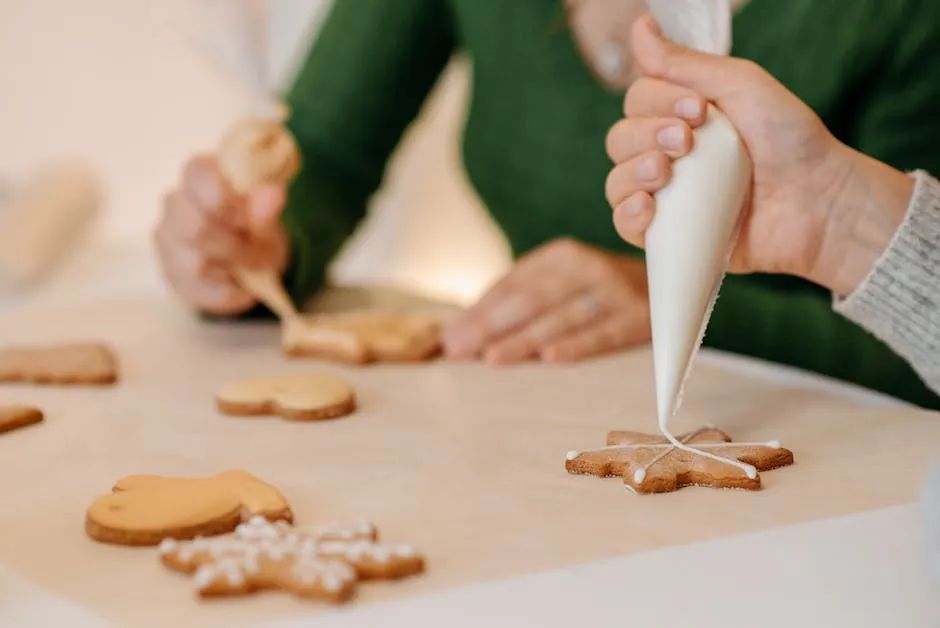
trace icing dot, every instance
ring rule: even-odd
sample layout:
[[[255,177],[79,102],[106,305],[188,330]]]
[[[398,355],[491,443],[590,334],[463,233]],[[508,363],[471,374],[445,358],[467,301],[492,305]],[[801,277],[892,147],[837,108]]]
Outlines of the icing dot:
[[[328,591],[334,592],[339,590],[342,584],[336,576],[332,574],[328,574],[323,577],[322,583],[325,589]]]
[[[646,470],[641,468],[634,471],[633,477],[634,483],[638,484],[642,484],[645,479],[646,475]]]
[[[566,456],[566,460],[570,461],[573,460],[578,457],[579,453],[577,450],[572,450],[567,452]]]
[[[193,582],[196,588],[201,591],[209,586],[215,581],[217,574],[215,568],[210,565],[206,565],[199,568],[195,574],[193,580]]]
[[[393,552],[396,556],[408,558],[414,556],[416,552],[412,546],[405,544],[400,544],[393,547]]]
[[[226,579],[229,585],[236,587],[241,586],[245,583],[245,579],[243,575],[239,572],[235,571],[228,571],[226,574]]]
[[[757,472],[756,468],[752,465],[744,465],[744,470],[748,478],[753,479],[757,477]]]
[[[372,558],[380,562],[387,562],[390,560],[392,552],[388,547],[379,545],[373,545],[365,547],[366,553]]]
[[[767,442],[767,446],[773,448],[780,448],[781,444],[779,440],[771,440]]]
[[[166,538],[162,540],[159,546],[159,552],[162,554],[167,554],[177,550],[179,546],[179,542],[172,538]]]

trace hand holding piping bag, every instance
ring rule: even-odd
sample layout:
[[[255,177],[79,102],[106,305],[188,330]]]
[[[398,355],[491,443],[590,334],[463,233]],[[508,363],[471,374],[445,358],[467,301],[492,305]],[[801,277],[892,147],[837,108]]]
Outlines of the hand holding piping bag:
[[[620,236],[637,246],[645,246],[645,234],[659,206],[652,196],[671,180],[674,160],[688,154],[693,146],[692,131],[702,125],[706,102],[716,102],[740,134],[753,163],[753,178],[738,237],[731,253],[728,271],[738,273],[761,272],[795,274],[845,296],[855,288],[887,245],[901,220],[914,186],[911,178],[839,142],[811,109],[764,70],[750,61],[695,52],[664,39],[655,22],[647,16],[633,25],[634,54],[647,75],[634,83],[625,97],[625,117],[612,127],[607,138],[608,155],[616,163],[608,179],[607,194],[614,211],[614,222]],[[634,173],[651,166],[657,173],[645,180]],[[855,189],[863,191],[865,198],[852,198]],[[870,206],[878,211],[860,211]]]
[[[614,211],[614,222],[621,237],[637,245],[649,247],[657,221],[677,209],[668,205],[669,190],[688,175],[689,158],[701,155],[714,103],[734,125],[747,149],[754,174],[745,187],[747,199],[741,218],[737,238],[729,250],[729,269],[736,272],[782,272],[802,276],[845,296],[861,281],[886,246],[902,217],[913,186],[912,179],[838,142],[809,107],[753,62],[693,51],[668,41],[648,15],[634,24],[633,43],[637,62],[647,75],[633,84],[625,99],[625,118],[609,131],[607,147],[615,166],[608,177],[607,194]],[[689,231],[714,209],[700,198],[689,197],[684,224],[673,223],[673,232]],[[661,429],[672,415],[668,406],[663,410],[663,390],[658,390]],[[701,181],[704,187],[728,185],[717,173]],[[682,258],[686,252],[674,248],[663,255]],[[655,351],[657,314],[653,311]],[[651,269],[651,293],[656,289]],[[662,387],[657,363],[657,387]]]
[[[299,151],[292,137],[278,119],[257,117],[243,119],[234,124],[222,139],[218,151],[218,161],[221,172],[229,181],[236,193],[250,198],[258,191],[265,195],[265,187],[279,189],[282,194],[281,201],[276,213],[271,212],[272,204],[248,203],[249,215],[249,228],[259,228],[263,231],[278,219],[283,203],[286,186],[298,171],[300,162]],[[286,322],[298,319],[298,314],[292,302],[284,289],[277,269],[238,264],[234,270],[237,279],[242,286],[276,313],[281,320]]]
[[[224,136],[215,155],[195,157],[185,166],[179,185],[166,196],[163,215],[155,235],[157,252],[168,280],[183,298],[205,312],[226,315],[240,314],[261,300],[285,321],[298,315],[280,280],[288,260],[288,238],[280,222],[287,185],[299,169],[299,150],[283,124],[287,110],[272,97],[272,86],[267,67],[267,20],[263,5],[213,1],[192,4],[191,22],[182,25],[189,43],[248,101],[251,115],[235,122]]]

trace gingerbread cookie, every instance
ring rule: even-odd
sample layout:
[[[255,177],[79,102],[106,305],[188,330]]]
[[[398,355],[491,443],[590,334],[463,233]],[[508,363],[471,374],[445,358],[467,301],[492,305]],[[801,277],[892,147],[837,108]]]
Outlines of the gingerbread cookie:
[[[300,597],[316,598],[337,602],[347,600],[354,593],[357,581],[371,579],[395,579],[419,573],[424,569],[424,561],[411,546],[403,544],[386,545],[376,542],[376,532],[373,525],[363,522],[349,526],[334,525],[309,531],[298,531],[283,522],[272,523],[261,517],[256,517],[237,527],[233,535],[211,539],[201,539],[185,542],[168,539],[160,544],[161,559],[166,566],[177,571],[194,574],[194,585],[201,596],[239,595],[266,589],[287,590]]]
[[[105,495],[94,501],[86,513],[86,530],[89,536],[101,542],[129,545],[156,545],[166,538],[189,539],[198,536],[223,534],[232,531],[241,522],[255,516],[271,520],[292,521],[292,513],[285,499],[276,489],[244,471],[231,470],[205,478],[188,478],[141,475],[128,476],[118,481],[111,494]]]
[[[303,317],[285,324],[282,334],[282,345],[286,354],[296,357],[317,357],[355,364],[374,362],[413,362],[426,360],[438,354],[441,346],[439,321],[425,315],[381,312],[353,312],[341,314],[326,314]]]
[[[299,420],[317,420],[333,418],[349,414],[355,409],[356,401],[354,391],[340,378],[326,373],[295,373],[236,381],[225,386],[216,395],[218,409],[225,414],[240,416],[274,414],[287,418]]]
[[[25,406],[0,406],[0,433],[6,432],[37,423],[41,422],[44,418],[42,412],[36,408]]]
[[[678,441],[729,461],[725,462],[690,451],[678,448],[662,436],[625,431],[609,431],[606,447],[592,450],[568,452],[566,459],[566,469],[572,474],[589,474],[602,477],[621,476],[627,488],[637,493],[654,493],[669,492],[688,485],[757,490],[762,486],[758,472],[793,464],[793,454],[775,441],[760,443],[733,443],[727,434],[715,428],[706,427],[680,436]]]
[[[0,349],[0,382],[24,382],[42,384],[91,384],[100,385],[114,383],[117,378],[117,369],[116,362],[110,350],[104,345],[93,343],[81,343],[46,346],[19,346]]]

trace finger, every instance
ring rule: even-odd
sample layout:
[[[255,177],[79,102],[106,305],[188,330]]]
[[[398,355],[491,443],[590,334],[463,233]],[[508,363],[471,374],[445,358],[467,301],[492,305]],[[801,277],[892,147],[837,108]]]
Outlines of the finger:
[[[200,251],[177,240],[168,240],[158,232],[156,239],[158,251],[164,273],[172,287],[186,301],[202,311],[213,314],[228,315],[240,313],[250,308],[255,302],[254,297],[238,285],[224,267],[208,260]]]
[[[615,207],[613,214],[614,224],[618,234],[622,238],[631,244],[640,248],[645,248],[645,233],[652,221],[655,211],[655,200],[649,192],[639,191],[628,197]]]
[[[659,79],[647,77],[642,77],[634,82],[627,92],[624,102],[624,113],[628,118],[643,117],[678,117],[694,128],[704,123],[706,112],[706,99],[700,94],[689,88]]]
[[[620,163],[633,158],[647,151],[657,149],[661,150],[674,159],[686,154],[692,149],[693,137],[691,129],[684,121],[674,118],[626,118],[619,121],[611,128],[606,137],[606,146],[607,154],[614,163]]]
[[[508,274],[490,289],[476,304],[454,317],[444,328],[443,337],[445,353],[448,357],[462,359],[476,357],[485,345],[497,337],[509,332],[575,293],[586,287],[587,279],[579,268],[590,254],[588,248],[569,239],[559,239],[543,246],[522,257]]]
[[[249,226],[256,237],[263,239],[268,237],[279,225],[281,215],[286,202],[286,190],[283,185],[271,184],[263,184],[249,194],[247,198],[247,211],[249,222]]]
[[[236,225],[243,220],[238,210],[239,200],[231,186],[220,170],[215,157],[203,155],[193,158],[185,165],[182,177],[183,181],[183,187],[187,192],[203,210],[219,219]]]
[[[595,297],[588,293],[583,293],[549,310],[517,332],[499,340],[487,347],[484,353],[484,359],[491,364],[506,364],[516,362],[534,357],[540,348],[564,335],[597,319],[601,313]]]
[[[645,340],[636,323],[629,315],[621,314],[603,319],[593,325],[586,327],[547,345],[539,351],[539,357],[546,362],[569,362],[623,349]]]
[[[163,224],[167,230],[175,236],[189,243],[197,244],[215,229],[226,229],[225,224],[214,220],[184,189],[178,189],[168,194],[164,201],[164,207]]]
[[[666,154],[658,150],[651,150],[639,156],[615,166],[608,175],[605,185],[605,194],[611,207],[615,207],[628,197],[639,191],[644,191],[652,193],[658,191],[670,180],[672,171],[672,162]]]
[[[635,21],[632,31],[632,44],[635,57],[642,70],[650,76],[683,86],[703,95],[706,99],[720,103],[723,97],[740,89],[743,80],[751,80],[759,68],[753,63],[745,60],[700,52],[676,44],[665,38],[652,16],[646,14]]]
[[[493,339],[510,331],[533,316],[540,307],[535,296],[530,292],[521,290],[497,300],[488,299],[486,304],[478,304],[462,312],[448,322],[443,331],[443,341],[446,355],[452,358],[463,359],[477,357],[484,346]]]

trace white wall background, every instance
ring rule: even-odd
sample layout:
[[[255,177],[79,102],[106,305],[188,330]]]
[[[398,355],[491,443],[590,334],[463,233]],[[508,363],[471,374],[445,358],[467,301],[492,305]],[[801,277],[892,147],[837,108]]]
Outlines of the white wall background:
[[[210,150],[226,126],[247,107],[246,94],[197,53],[184,34],[192,25],[192,1],[101,0],[1,0],[0,5],[0,179],[18,180],[48,161],[77,155],[90,163],[102,177],[108,199],[94,237],[95,245],[125,251],[130,255],[151,256],[148,236],[157,218],[161,196],[176,177],[182,160],[197,151]],[[370,218],[334,269],[337,281],[359,283],[390,283],[465,301],[474,297],[508,265],[505,244],[469,190],[459,168],[457,136],[466,96],[467,65],[458,62],[451,68],[391,164],[387,182],[374,200]],[[263,4],[270,17],[271,35],[270,59],[275,76],[286,81],[328,6],[328,0],[269,0]],[[152,263],[149,278],[158,282]]]

